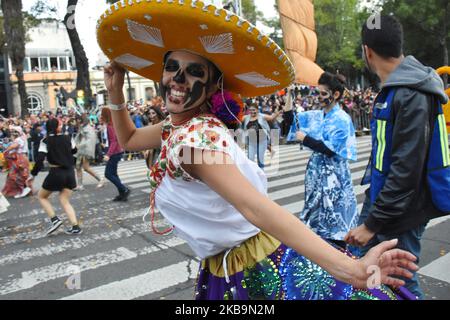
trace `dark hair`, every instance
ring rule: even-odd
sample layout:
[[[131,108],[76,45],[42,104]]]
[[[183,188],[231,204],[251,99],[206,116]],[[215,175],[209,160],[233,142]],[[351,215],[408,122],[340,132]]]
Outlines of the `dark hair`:
[[[338,100],[341,99],[345,90],[346,84],[346,80],[344,76],[339,74],[340,75],[336,75],[328,72],[324,72],[319,79],[319,85],[323,85],[328,87],[333,93],[338,92],[340,93]]]
[[[55,118],[53,118],[49,120],[46,122],[47,135],[53,134],[57,135],[57,129],[59,125],[59,121]]]
[[[165,120],[166,116],[163,113],[159,107],[154,106],[150,106],[149,109],[149,110],[153,110],[156,114],[159,120],[161,121]]]
[[[364,23],[362,29],[362,44],[373,50],[380,56],[384,58],[399,58],[403,53],[403,45],[404,41],[403,32],[403,27],[397,18],[393,16],[380,15],[375,16],[376,21],[380,22],[379,26],[375,25],[373,28],[369,28],[368,22]]]

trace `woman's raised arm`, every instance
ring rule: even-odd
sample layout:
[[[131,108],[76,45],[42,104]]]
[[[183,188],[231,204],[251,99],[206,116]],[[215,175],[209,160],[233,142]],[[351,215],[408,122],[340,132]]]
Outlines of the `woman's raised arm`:
[[[122,110],[111,112],[115,131],[120,145],[128,151],[141,151],[160,147],[161,143],[161,135],[162,123],[155,125],[137,129],[131,119],[125,106]],[[125,101],[123,90],[125,70],[116,63],[114,62],[104,68],[104,77],[106,88],[107,88],[111,103],[115,105],[123,105]]]

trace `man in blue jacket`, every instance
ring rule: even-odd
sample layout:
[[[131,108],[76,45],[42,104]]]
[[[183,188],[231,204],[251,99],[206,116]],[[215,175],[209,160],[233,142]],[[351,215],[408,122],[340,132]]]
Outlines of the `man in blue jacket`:
[[[405,57],[403,53],[403,30],[399,21],[394,16],[378,16],[376,20],[381,23],[377,26],[369,26],[365,24],[362,31],[363,52],[368,69],[377,74],[381,80],[381,91],[374,103],[372,125],[372,157],[362,184],[370,183],[370,188],[366,192],[366,198],[361,214],[358,227],[347,234],[345,241],[351,245],[362,246],[362,255],[379,242],[389,239],[399,238],[399,247],[412,253],[419,259],[421,247],[420,242],[422,235],[429,220],[437,215],[426,180],[428,152],[430,147],[431,127],[435,120],[438,104],[447,102],[442,80],[432,68],[424,66],[412,56]],[[424,297],[418,283],[417,274],[412,280],[406,280],[406,287],[420,299]]]

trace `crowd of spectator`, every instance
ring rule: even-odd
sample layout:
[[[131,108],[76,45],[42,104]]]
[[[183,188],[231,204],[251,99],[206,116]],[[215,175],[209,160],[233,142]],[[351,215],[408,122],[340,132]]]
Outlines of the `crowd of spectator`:
[[[92,164],[101,164],[107,148],[107,142],[105,126],[99,120],[99,113],[87,114],[89,113],[79,114],[73,109],[66,109],[59,108],[55,111],[47,111],[22,117],[11,116],[7,118],[0,117],[0,165],[3,170],[7,170],[9,166],[3,153],[13,142],[11,135],[11,127],[19,127],[24,132],[22,137],[26,142],[28,158],[31,167],[36,160],[40,141],[46,134],[46,121],[55,117],[61,120],[63,124],[63,132],[75,139],[80,131],[80,127],[88,122],[96,132],[95,155]],[[273,120],[268,122],[270,129],[280,129],[281,144],[288,134],[296,113],[312,110],[319,108],[318,93],[315,87],[305,86],[294,86],[289,90],[282,90],[273,95],[254,98],[245,100],[246,115],[250,114],[250,109],[255,106],[261,114],[271,116],[277,113]],[[368,131],[370,127],[369,118],[373,101],[376,93],[370,89],[362,90],[346,90],[340,106],[352,117],[356,131],[362,132]],[[147,101],[128,101],[128,109],[132,120],[137,128],[157,123],[165,119],[167,115],[163,100],[160,96]],[[144,153],[126,153],[123,160],[130,160],[138,158],[145,158],[148,166],[155,162],[159,150],[150,150]],[[287,99],[290,91],[291,97]],[[291,107],[286,105],[290,103]]]

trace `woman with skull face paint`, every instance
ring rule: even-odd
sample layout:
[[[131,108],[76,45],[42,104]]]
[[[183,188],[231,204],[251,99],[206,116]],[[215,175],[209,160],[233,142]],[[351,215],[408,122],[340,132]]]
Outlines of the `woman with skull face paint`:
[[[196,7],[196,2],[142,2],[136,3],[124,14],[115,14],[124,8],[114,7],[99,24],[98,38],[103,51],[116,61],[105,68],[105,82],[112,104],[112,118],[120,144],[129,151],[137,151],[161,147],[161,154],[149,174],[151,190],[151,208],[157,207],[164,217],[173,225],[176,235],[185,240],[202,260],[197,284],[196,299],[350,299],[367,298],[396,299],[405,298],[403,289],[392,291],[386,286],[369,291],[356,288],[367,288],[367,267],[375,265],[380,268],[381,282],[399,287],[404,283],[391,275],[411,276],[407,269],[416,269],[413,256],[403,251],[394,249],[396,242],[386,242],[375,248],[360,260],[353,259],[317,236],[298,219],[267,197],[267,180],[263,171],[245,156],[227,127],[237,127],[242,120],[243,106],[233,94],[223,91],[224,87],[247,96],[269,94],[288,86],[291,80],[286,72],[289,64],[283,52],[281,57],[273,54],[269,45],[261,44],[257,36],[246,31],[250,25],[241,18],[239,27],[232,23],[217,24],[215,19],[221,18],[221,9],[211,10],[215,6]],[[157,125],[136,129],[130,119],[124,104],[123,88],[125,71],[119,63],[154,80],[160,77],[169,117]],[[142,30],[149,30],[149,22],[142,19],[144,11],[150,15],[152,32],[161,28],[175,28],[165,33],[184,36],[167,37],[163,40],[152,39],[151,43],[159,45],[150,50],[142,38]],[[117,57],[116,50],[120,51],[116,37],[123,35],[125,39],[136,39],[128,47],[131,53]],[[208,25],[224,29],[218,38],[208,35]],[[269,79],[271,73],[264,71],[267,66],[284,74],[275,81]],[[256,57],[263,52],[270,53],[263,63],[258,63]],[[172,230],[159,231],[152,225],[153,231],[161,235]],[[164,67],[162,71],[156,68],[160,62]],[[234,40],[224,46],[229,36]],[[167,23],[176,17],[176,23]],[[238,51],[240,61],[236,65]],[[182,31],[193,30],[188,34]]]
[[[345,89],[345,81],[337,76],[329,73],[324,73],[319,80],[319,99],[323,111],[312,111],[321,117],[315,124],[317,130],[312,130],[310,125],[311,133],[307,135],[301,131],[297,132],[297,138],[306,146],[314,151],[307,166],[305,177],[305,205],[300,217],[309,227],[322,237],[345,248],[344,238],[348,231],[355,227],[358,219],[357,206],[348,161],[355,161],[357,156],[355,131],[350,117],[341,109],[339,102]]]

